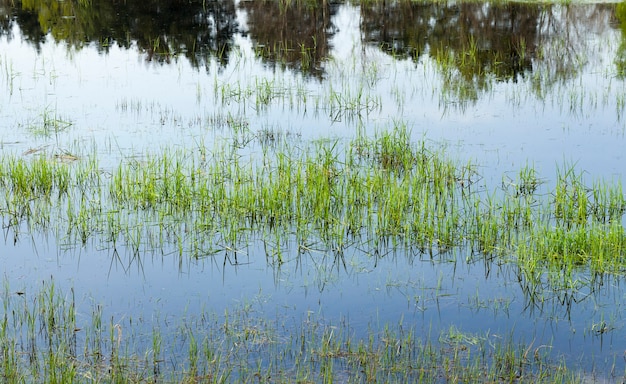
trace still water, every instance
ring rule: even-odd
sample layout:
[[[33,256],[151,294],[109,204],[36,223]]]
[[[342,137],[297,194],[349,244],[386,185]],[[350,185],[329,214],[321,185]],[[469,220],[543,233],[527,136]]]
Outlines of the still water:
[[[175,1],[78,3],[34,1],[0,2],[0,143],[3,153],[29,157],[33,153],[88,153],[94,150],[106,172],[117,163],[168,148],[191,148],[225,137],[252,138],[263,132],[278,132],[297,143],[323,138],[348,139],[363,131],[371,136],[398,121],[407,122],[415,139],[446,145],[447,153],[463,162],[475,160],[485,188],[494,188],[526,164],[532,164],[547,183],[554,182],[556,168],[571,163],[592,179],[621,180],[625,173],[626,45],[621,4],[418,4],[399,2],[358,6],[339,2],[313,7],[283,9],[274,2],[179,2]],[[253,243],[236,259],[227,251],[202,260],[182,260],[167,250],[136,257],[120,248],[115,251],[91,243],[81,247],[64,247],[61,240],[44,233],[29,233],[27,226],[16,243],[7,231],[0,255],[4,278],[13,289],[30,292],[52,278],[60,287],[74,287],[80,307],[101,303],[107,316],[120,322],[136,318],[148,328],[208,310],[221,315],[230,308],[250,303],[261,317],[291,319],[296,324],[313,313],[331,323],[347,320],[357,336],[385,324],[412,324],[423,337],[454,327],[465,332],[513,337],[527,343],[548,344],[571,365],[602,376],[624,372],[626,345],[625,293],[621,276],[606,276],[602,283],[570,292],[553,292],[540,303],[532,302],[524,292],[514,265],[484,265],[459,248],[442,259],[400,252],[374,258],[350,247],[340,255],[324,250],[291,255],[282,266],[268,265],[262,245]],[[611,330],[598,332],[597,323],[610,322]]]

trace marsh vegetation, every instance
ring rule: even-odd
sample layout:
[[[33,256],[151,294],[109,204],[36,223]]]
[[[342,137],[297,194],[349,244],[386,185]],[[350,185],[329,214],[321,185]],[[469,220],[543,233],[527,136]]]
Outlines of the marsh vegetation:
[[[127,3],[24,1],[1,3],[0,44],[1,115],[0,212],[4,237],[2,310],[0,318],[0,371],[5,382],[558,382],[620,381],[626,373],[624,352],[623,279],[626,268],[626,201],[622,185],[625,84],[622,71],[622,4],[416,3],[216,2],[169,2]]]

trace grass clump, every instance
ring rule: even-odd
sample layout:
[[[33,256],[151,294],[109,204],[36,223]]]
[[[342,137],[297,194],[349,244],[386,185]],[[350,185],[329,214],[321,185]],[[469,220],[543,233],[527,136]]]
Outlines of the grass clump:
[[[279,266],[305,253],[333,255],[336,263],[346,251],[356,250],[374,259],[391,251],[403,251],[409,255],[455,262],[459,250],[466,252],[468,262],[516,263],[518,278],[528,304],[541,303],[548,291],[566,298],[581,291],[581,284],[593,289],[607,273],[619,280],[626,266],[626,235],[623,225],[625,201],[620,184],[598,181],[589,186],[573,166],[560,169],[552,186],[531,166],[524,167],[513,177],[504,177],[501,188],[476,189],[477,166],[451,160],[441,147],[411,140],[407,127],[398,123],[390,131],[377,133],[372,139],[361,135],[350,141],[324,140],[293,146],[286,140],[256,152],[253,140],[246,147],[217,143],[212,151],[202,147],[195,151],[166,151],[125,160],[104,171],[92,155],[61,163],[54,154],[41,153],[34,157],[5,156],[0,162],[0,210],[7,231],[17,242],[22,231],[53,233],[66,250],[92,242],[109,249],[118,258],[118,247],[130,251],[136,260],[148,253],[194,258],[222,255],[233,263],[252,245],[262,245],[268,265]],[[355,338],[335,327],[306,322],[288,334],[279,333],[272,324],[237,313],[236,320],[223,318],[209,333],[199,332],[207,324],[183,323],[173,337],[155,328],[149,340],[132,346],[124,343],[127,324],[103,320],[102,307],[88,308],[91,318],[87,324],[77,323],[74,294],[60,296],[52,284],[46,284],[35,297],[14,294],[7,288],[3,296],[4,320],[0,319],[1,371],[8,382],[122,381],[126,382],[263,380],[292,381],[392,382],[489,381],[546,382],[576,381],[560,363],[555,364],[542,354],[547,348],[534,348],[451,331],[436,341],[419,339],[409,330],[372,331],[365,339]],[[166,355],[185,362],[173,367],[163,364]]]
[[[54,281],[44,281],[39,288],[14,292],[5,280],[2,296],[3,312],[0,321],[0,371],[5,383],[44,382],[123,382],[127,383],[240,382],[382,382],[487,382],[502,381],[555,383],[577,382],[575,374],[549,356],[549,346],[526,345],[488,334],[476,335],[462,332],[454,327],[434,338],[421,339],[406,325],[389,325],[380,330],[371,329],[361,338],[355,336],[348,330],[349,324],[335,326],[311,315],[287,329],[283,323],[259,319],[248,304],[228,311],[222,316],[204,313],[164,322],[155,321],[152,332],[143,333],[141,322],[105,320],[107,308],[90,300],[76,299],[73,288],[67,294],[56,288]]]
[[[512,260],[532,271],[560,270],[620,274],[626,264],[626,236],[622,222],[626,204],[620,183],[597,181],[590,186],[572,166],[559,169],[554,185],[545,182],[531,165],[521,168],[515,177],[504,176],[501,188],[476,189],[477,165],[453,161],[441,147],[423,142],[411,142],[409,129],[401,123],[395,123],[391,130],[378,132],[372,139],[361,134],[351,141],[323,140],[293,146],[286,140],[256,152],[254,140],[243,146],[217,142],[212,151],[202,146],[196,151],[171,151],[130,158],[103,173],[93,155],[68,163],[43,153],[30,159],[7,156],[0,162],[0,208],[7,227],[18,233],[26,222],[30,231],[53,229],[66,247],[98,240],[115,251],[119,242],[136,255],[145,252],[173,253],[194,258],[209,257],[220,252],[242,252],[253,243],[264,245],[268,262],[279,264],[285,262],[285,254],[298,251],[329,251],[338,255],[353,247],[370,256],[396,249],[447,259],[461,248],[471,255],[467,260]]]

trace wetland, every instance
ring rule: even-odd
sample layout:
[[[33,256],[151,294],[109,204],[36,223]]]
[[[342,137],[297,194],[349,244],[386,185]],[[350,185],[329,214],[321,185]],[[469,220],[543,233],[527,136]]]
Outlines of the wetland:
[[[3,382],[151,382],[549,382],[620,383],[626,380],[625,278],[626,272],[625,196],[623,191],[626,93],[626,7],[623,3],[430,1],[194,1],[0,0],[0,198],[2,278],[0,321],[0,374]]]

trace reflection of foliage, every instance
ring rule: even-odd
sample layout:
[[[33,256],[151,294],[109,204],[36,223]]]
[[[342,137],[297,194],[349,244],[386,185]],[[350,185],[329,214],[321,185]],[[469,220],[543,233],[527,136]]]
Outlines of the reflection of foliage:
[[[580,58],[582,40],[578,29],[585,28],[610,13],[622,21],[626,19],[626,5],[587,5],[462,2],[458,3],[391,0],[361,2],[361,27],[365,41],[376,44],[395,57],[416,60],[429,56],[439,67],[449,96],[465,101],[477,99],[479,94],[489,89],[494,81],[517,81],[534,71],[531,81],[540,96],[553,85],[577,72],[585,60]],[[14,26],[18,25],[24,38],[38,48],[48,35],[77,50],[87,44],[105,52],[113,45],[138,48],[151,60],[166,62],[177,56],[186,56],[194,66],[206,65],[211,57],[217,57],[223,64],[227,62],[236,25],[235,6],[233,0],[146,0],[142,1],[66,0],[0,0],[0,33],[9,36]],[[256,52],[270,63],[288,66],[320,77],[322,63],[329,51],[329,37],[335,32],[331,20],[340,3],[323,0],[256,0],[241,2],[239,6],[247,11],[248,32],[254,40]],[[620,45],[615,63],[620,76],[626,76],[626,40]]]
[[[538,18],[537,27],[540,32],[537,36],[536,53],[533,57],[533,75],[531,79],[534,92],[540,97],[544,97],[550,89],[561,84],[579,74],[590,58],[590,49],[588,44],[597,42],[590,36],[596,36],[605,31],[614,12],[615,4],[563,4],[542,7]]]
[[[33,44],[38,48],[44,40],[45,36],[41,31],[37,18],[33,13],[24,11],[20,8],[13,7],[13,0],[0,0],[0,36],[6,34],[8,40],[12,38],[12,32],[15,25],[18,24],[22,30],[23,39]]]
[[[361,5],[361,26],[366,41],[378,44],[386,51],[395,57],[410,58],[416,61],[425,56],[430,57],[437,65],[441,72],[446,92],[463,102],[477,99],[479,94],[489,89],[494,81],[517,81],[533,72],[538,72],[539,86],[535,89],[540,95],[550,86],[578,72],[584,60],[580,58],[585,40],[580,38],[579,31],[604,18],[611,10],[612,5],[601,4],[580,6],[563,4],[489,3],[478,2],[456,3],[427,3],[396,0],[389,2],[377,2]]]
[[[416,3],[405,1],[400,1],[387,4],[382,2],[362,3],[361,8],[361,28],[364,33],[366,41],[380,44],[381,48],[395,57],[400,58],[412,57],[416,59],[425,51],[426,39],[430,33],[429,18],[439,15],[442,8],[438,4]]]
[[[444,74],[444,80],[449,88],[463,100],[476,100],[479,92],[489,89],[492,79],[517,81],[518,76],[523,76],[524,71],[532,69],[531,56],[535,49],[534,45],[537,28],[536,24],[538,7],[518,4],[484,7],[479,4],[462,4],[447,12],[445,17],[436,24],[429,40],[430,56],[434,58]]]
[[[362,7],[362,25],[367,41],[381,41],[384,48],[395,56],[412,58],[415,60],[427,53],[437,64],[442,72],[446,88],[462,100],[475,100],[479,92],[488,89],[492,79],[515,81],[527,71],[532,69],[531,59],[536,47],[537,19],[540,9],[538,5],[512,4],[501,5],[477,3],[447,4],[432,4],[398,1],[389,3],[379,3]]]
[[[124,47],[136,46],[142,51],[146,53],[149,60],[168,61],[174,56],[185,55],[195,67],[207,62],[210,57],[216,56],[225,64],[230,46],[230,41],[236,28],[234,3],[229,1],[171,0],[121,1],[70,0],[60,2],[56,0],[16,0],[14,4],[4,6],[11,9],[12,17],[20,27],[25,38],[39,46],[46,34],[50,34],[56,41],[64,41],[69,47],[80,48],[85,45],[96,45],[101,51],[107,51],[112,44]],[[10,24],[1,25],[0,31],[9,31]]]
[[[617,4],[615,12],[616,17],[619,21],[620,28],[622,32],[622,38],[616,54],[615,62],[617,73],[620,78],[626,77],[626,3],[622,2]]]
[[[306,73],[317,75],[321,74],[321,63],[329,53],[328,38],[333,32],[333,27],[330,20],[336,9],[336,4],[332,5],[326,1],[312,0],[291,2],[287,0],[282,1],[262,0],[263,1],[242,2],[242,6],[248,11],[249,32],[256,43],[255,49],[260,56],[272,63],[277,63],[299,69]]]

